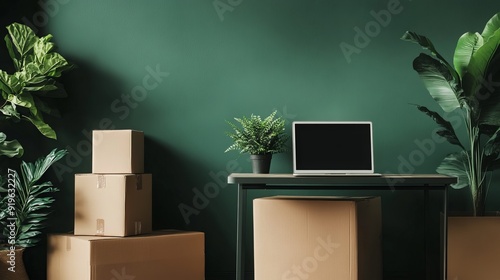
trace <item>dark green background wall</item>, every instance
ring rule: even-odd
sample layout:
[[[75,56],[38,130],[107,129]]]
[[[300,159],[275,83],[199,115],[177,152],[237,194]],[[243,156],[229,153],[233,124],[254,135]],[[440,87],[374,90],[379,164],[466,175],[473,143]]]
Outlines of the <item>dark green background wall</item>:
[[[498,1],[423,1],[402,0],[310,1],[218,0],[212,1],[49,0],[36,3],[23,1],[2,5],[2,26],[15,21],[31,24],[39,35],[52,34],[60,52],[79,67],[62,78],[70,97],[61,103],[63,119],[49,119],[58,132],[58,142],[35,137],[37,131],[24,132],[28,157],[41,156],[54,147],[66,148],[71,152],[50,175],[61,188],[51,221],[50,232],[72,231],[74,173],[91,173],[90,142],[88,136],[93,129],[130,128],[144,131],[146,136],[146,171],[154,175],[154,229],[171,228],[205,231],[206,235],[207,279],[234,279],[236,212],[236,187],[225,183],[228,172],[250,172],[250,165],[245,155],[224,152],[231,140],[224,134],[228,128],[224,120],[251,114],[267,115],[275,109],[288,120],[287,131],[294,120],[371,120],[374,124],[375,171],[382,173],[432,173],[439,162],[453,147],[432,140],[433,122],[417,111],[410,103],[424,104],[438,110],[410,65],[421,50],[419,46],[398,39],[407,29],[429,36],[440,52],[451,61],[456,41],[465,31],[481,31],[486,21],[499,10]],[[384,271],[387,279],[424,279],[423,258],[424,227],[422,223],[424,206],[422,192],[398,192],[369,193],[382,196],[384,220]],[[450,193],[450,208],[454,211],[470,210],[467,189]],[[276,155],[270,172],[291,172],[291,153]],[[45,253],[39,248],[28,253],[29,266],[43,270],[44,263],[36,260]],[[489,210],[499,209],[498,189],[490,190]],[[432,193],[430,208],[439,210],[440,196]],[[9,60],[2,45],[2,69],[8,69]],[[211,196],[203,202],[196,193],[212,190]],[[390,16],[377,23],[374,14],[386,14],[388,9]],[[334,195],[366,194],[359,192],[330,192]],[[250,194],[249,201],[254,197],[272,194],[258,192]],[[370,36],[361,38],[358,31],[367,29]],[[438,242],[438,233],[431,233],[426,237]],[[341,45],[353,52],[346,54]],[[191,209],[183,215],[181,209]]]

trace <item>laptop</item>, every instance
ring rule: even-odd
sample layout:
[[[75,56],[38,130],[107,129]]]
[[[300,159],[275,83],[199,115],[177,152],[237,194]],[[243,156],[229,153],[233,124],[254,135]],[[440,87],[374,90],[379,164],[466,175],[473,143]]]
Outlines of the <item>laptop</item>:
[[[373,144],[373,134],[372,123],[368,121],[358,122],[354,122],[324,121],[320,122],[312,121],[294,121],[292,125],[293,159],[293,175],[299,176],[382,176],[378,173],[374,173]]]

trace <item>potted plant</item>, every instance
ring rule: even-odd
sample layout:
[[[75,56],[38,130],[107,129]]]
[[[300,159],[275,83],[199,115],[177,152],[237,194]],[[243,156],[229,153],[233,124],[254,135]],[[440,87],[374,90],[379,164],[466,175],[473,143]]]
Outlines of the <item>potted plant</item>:
[[[53,150],[47,155],[38,159],[33,163],[21,162],[19,174],[13,167],[11,161],[7,158],[22,157],[25,151],[20,142],[16,140],[7,140],[6,134],[0,131],[0,160],[4,169],[7,165],[9,170],[0,170],[0,260],[7,255],[7,259],[11,262],[7,264],[0,262],[1,269],[0,273],[1,279],[27,279],[22,263],[22,255],[24,248],[36,245],[40,240],[41,230],[45,227],[49,209],[54,199],[52,195],[57,189],[49,182],[38,182],[50,166],[67,154],[66,150]],[[19,129],[22,122],[27,122],[35,126],[42,135],[51,139],[57,139],[55,131],[44,121],[44,114],[59,116],[58,111],[50,105],[52,98],[59,98],[66,97],[66,93],[56,80],[65,71],[71,69],[72,65],[58,53],[54,51],[54,44],[50,41],[53,36],[38,37],[28,26],[17,23],[7,26],[8,33],[5,38],[8,52],[13,62],[15,71],[11,74],[0,69],[0,91],[2,100],[0,108],[0,120],[14,123],[14,129]]]
[[[460,112],[463,117],[463,122],[459,125],[465,132],[465,141],[459,138],[452,123],[438,113],[418,104],[417,109],[429,116],[438,124],[439,128],[437,134],[443,137],[450,143],[459,147],[458,151],[447,156],[437,168],[438,173],[458,177],[458,183],[451,187],[459,189],[468,187],[470,191],[473,211],[473,216],[485,216],[485,203],[491,179],[491,172],[500,168],[500,31],[500,13],[495,15],[489,20],[481,33],[475,32],[467,32],[458,39],[453,59],[453,65],[447,62],[444,57],[439,54],[432,43],[428,38],[413,32],[406,32],[401,39],[418,44],[428,50],[430,54],[421,53],[413,62],[413,68],[419,75],[428,91],[444,112],[448,113],[456,110]],[[449,218],[448,250],[458,249],[464,243],[485,241],[479,236],[485,236],[485,229],[479,228],[475,229],[477,235],[472,235],[469,240],[456,239],[453,235],[455,227],[473,229],[477,226],[468,226],[454,225],[457,220]],[[471,269],[470,263],[465,263],[464,256],[459,257],[464,263],[457,264],[452,262],[457,254],[449,250],[448,276],[459,276],[449,272],[462,268]],[[493,268],[496,274],[489,274],[489,278],[496,277],[500,272],[498,266],[494,263]],[[475,258],[482,253],[476,254],[470,251],[465,254]],[[496,229],[500,229],[500,219],[493,222]],[[473,279],[488,279],[475,274]],[[486,271],[484,263],[480,267],[482,272]],[[500,257],[500,246],[497,253],[495,257]],[[500,244],[499,240],[487,244]],[[474,244],[475,249],[482,248],[478,244]],[[490,258],[494,262],[498,258]],[[484,218],[480,223],[484,224]],[[500,236],[500,232],[494,235]],[[486,250],[492,250],[491,246]]]
[[[234,118],[241,127],[234,123],[227,121],[228,125],[234,130],[226,134],[235,142],[224,151],[226,152],[234,150],[238,150],[242,153],[249,153],[252,160],[253,173],[269,173],[271,160],[273,154],[286,151],[286,144],[288,137],[285,133],[285,120],[280,117],[275,118],[277,111],[275,110],[267,117],[263,119],[260,116],[252,114],[250,117]]]
[[[37,245],[41,238],[42,231],[46,226],[46,221],[50,212],[51,205],[55,201],[51,194],[59,190],[50,181],[46,182],[38,182],[42,177],[51,165],[66,155],[67,151],[54,149],[46,156],[37,160],[35,163],[30,163],[22,162],[20,168],[20,175],[14,169],[9,169],[6,177],[1,177],[0,187],[0,191],[3,195],[0,201],[0,224],[3,228],[0,232],[0,257],[2,256],[9,260],[7,268],[0,271],[0,276],[5,276],[1,279],[10,279],[9,276],[16,272],[23,275],[23,271],[18,267],[22,267],[22,258],[24,249],[30,247]]]

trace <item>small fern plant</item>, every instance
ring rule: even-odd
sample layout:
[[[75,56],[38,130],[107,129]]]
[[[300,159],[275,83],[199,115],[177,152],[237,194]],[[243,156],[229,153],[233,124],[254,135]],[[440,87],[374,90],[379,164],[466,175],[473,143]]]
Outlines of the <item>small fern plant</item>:
[[[234,118],[237,123],[226,121],[233,130],[232,132],[228,132],[227,135],[235,142],[227,148],[225,152],[236,150],[238,150],[242,153],[247,153],[253,155],[260,155],[280,153],[286,151],[286,144],[288,137],[285,133],[285,121],[282,117],[275,118],[277,111],[275,110],[267,117],[263,119],[260,116],[252,114],[250,117]]]

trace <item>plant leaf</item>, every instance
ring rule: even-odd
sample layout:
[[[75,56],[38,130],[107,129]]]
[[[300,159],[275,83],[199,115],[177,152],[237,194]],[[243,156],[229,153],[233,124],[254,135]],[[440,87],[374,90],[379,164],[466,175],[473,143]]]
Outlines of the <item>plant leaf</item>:
[[[454,60],[454,66],[456,70],[460,77],[463,77],[467,70],[470,61],[473,55],[477,50],[480,47],[484,44],[483,38],[480,34],[476,32],[476,33],[469,32],[462,35],[458,40],[457,45],[455,49]]]
[[[448,155],[437,168],[436,171],[441,174],[451,176],[457,177],[457,183],[450,186],[456,189],[461,189],[470,185],[468,176],[467,171],[469,169],[468,156],[466,151],[462,150],[462,151]]]
[[[449,121],[447,121],[436,112],[430,110],[426,107],[418,105],[414,105],[418,108],[417,109],[433,119],[439,126],[440,128],[436,133],[442,137],[443,137],[450,143],[454,145],[460,146],[461,148],[465,150],[464,146],[461,143],[455,132],[455,131],[452,125]]]
[[[27,166],[30,170],[33,175],[33,177],[27,182],[35,182],[39,180],[52,164],[64,157],[67,153],[67,151],[65,150],[61,150],[53,149],[48,155],[43,158],[38,159],[34,164],[35,165],[30,166],[29,163]],[[23,172],[24,174],[24,170],[22,167]]]
[[[15,69],[18,71],[19,71],[21,66],[20,63],[20,57],[14,50],[12,41],[7,34],[4,38],[9,55],[13,61]]]
[[[0,139],[0,156],[6,156],[11,158],[14,157],[20,157],[24,154],[24,150],[20,143],[16,140],[7,141],[5,140],[6,138],[5,134],[0,132],[0,135],[2,139]]]
[[[33,98],[31,94],[27,92],[23,92],[23,93],[15,95],[12,94],[8,95],[7,101],[8,101],[16,105],[30,109],[34,107],[34,102]]]
[[[486,40],[490,37],[499,29],[500,29],[500,13],[498,13],[495,15],[489,20],[485,26],[481,35]]]
[[[453,77],[452,73],[449,72],[448,68],[437,60],[427,55],[422,53],[413,61],[413,67],[418,73],[425,86],[433,98],[441,107],[446,112],[450,112],[460,107],[459,99],[462,97],[462,90]]]
[[[467,90],[472,94],[476,96],[481,108],[478,121],[480,125],[491,125],[500,126],[500,92],[498,83],[493,80],[498,77],[498,73],[495,73],[495,67],[499,67],[492,62],[500,60],[500,29],[498,29],[482,47],[480,47],[472,57],[469,64],[468,71],[471,74],[466,77],[468,86]]]
[[[48,138],[57,140],[57,136],[56,133],[50,126],[50,125],[45,122],[40,118],[40,114],[37,114],[37,116],[27,117],[29,116],[23,116],[28,120],[38,129],[41,134]]]
[[[7,104],[0,108],[0,112],[6,116],[9,117],[11,117],[17,120],[20,120],[21,116],[20,115],[16,110],[16,108],[15,104],[10,103],[12,104]]]
[[[260,116],[251,114],[250,118],[245,117],[239,118],[234,118],[241,126],[241,128],[230,122],[227,122],[233,130],[233,133],[227,133],[227,135],[233,139],[234,143],[228,147],[225,151],[226,152],[233,150],[240,150],[240,153],[259,154],[270,154],[283,152],[285,149],[285,144],[288,138],[284,133],[285,120],[281,118],[273,119],[278,111],[275,111],[263,120]]]
[[[420,35],[414,32],[408,31],[400,38],[403,40],[419,44],[421,47],[430,51],[432,55],[436,57],[448,70],[448,71],[452,76],[455,83],[459,84],[460,79],[459,75],[455,70],[446,60],[441,54],[439,54],[430,39],[422,35]]]
[[[33,47],[36,42],[37,42],[38,38],[32,29],[25,25],[17,23],[14,23],[6,27],[10,36],[13,44],[15,48],[20,55],[22,57],[26,56]]]

